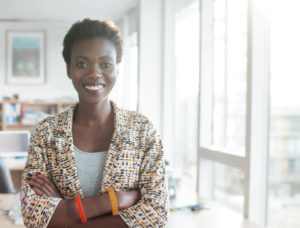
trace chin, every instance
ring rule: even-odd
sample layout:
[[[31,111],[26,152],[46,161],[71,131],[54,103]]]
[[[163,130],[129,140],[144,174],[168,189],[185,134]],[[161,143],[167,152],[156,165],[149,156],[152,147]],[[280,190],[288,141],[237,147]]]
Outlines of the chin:
[[[108,96],[96,96],[92,97],[79,97],[79,102],[93,105],[99,104],[107,100],[108,100]]]

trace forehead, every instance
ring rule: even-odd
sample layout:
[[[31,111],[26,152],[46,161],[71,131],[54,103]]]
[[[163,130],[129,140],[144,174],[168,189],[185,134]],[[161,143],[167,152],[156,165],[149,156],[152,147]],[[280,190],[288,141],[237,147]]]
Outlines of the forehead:
[[[110,41],[104,38],[96,38],[94,39],[87,39],[81,40],[75,43],[72,48],[71,53],[71,59],[80,56],[91,58],[112,57],[110,58],[116,59],[117,52],[116,51],[115,45]]]

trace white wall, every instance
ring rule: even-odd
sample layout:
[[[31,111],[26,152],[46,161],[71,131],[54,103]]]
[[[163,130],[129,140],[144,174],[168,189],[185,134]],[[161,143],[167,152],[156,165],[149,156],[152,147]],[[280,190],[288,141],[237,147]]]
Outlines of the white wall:
[[[137,5],[137,0],[75,0],[28,0],[24,1],[16,0],[0,0],[0,19],[25,20],[47,20],[51,21],[55,20],[64,21],[73,21],[80,20],[87,17],[103,18],[107,18],[113,20],[118,20],[130,9]]]
[[[24,100],[43,99],[54,99],[64,97],[71,97],[77,100],[77,96],[71,82],[67,77],[65,64],[61,53],[62,51],[62,44],[64,36],[71,24],[66,22],[54,22],[32,21],[26,21],[22,22],[0,22],[0,100],[4,96],[10,96],[14,93],[18,93],[20,95],[20,99]],[[6,30],[44,30],[46,38],[45,43],[45,63],[46,83],[39,85],[10,85],[6,84]]]

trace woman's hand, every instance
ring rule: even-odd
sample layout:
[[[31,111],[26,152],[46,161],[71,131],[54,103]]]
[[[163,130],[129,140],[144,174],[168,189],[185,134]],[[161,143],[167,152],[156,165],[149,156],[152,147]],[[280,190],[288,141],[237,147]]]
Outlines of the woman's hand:
[[[136,204],[141,198],[141,196],[140,191],[136,190],[132,190],[130,191],[121,191],[115,192],[119,209],[121,210],[126,209]]]
[[[29,176],[27,179],[26,177],[26,181],[37,195],[39,196],[43,196],[59,198],[63,198],[50,178],[47,177],[42,174],[33,174],[35,175],[29,174]]]

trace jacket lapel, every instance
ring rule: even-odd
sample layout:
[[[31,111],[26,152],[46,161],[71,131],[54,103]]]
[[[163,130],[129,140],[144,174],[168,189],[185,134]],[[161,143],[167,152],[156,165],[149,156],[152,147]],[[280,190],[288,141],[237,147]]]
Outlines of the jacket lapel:
[[[72,127],[74,110],[77,105],[74,105],[66,112],[64,116],[61,116],[61,118],[58,122],[57,129],[60,134],[57,135],[58,144],[60,148],[60,155],[58,159],[60,160],[58,164],[60,164],[60,171],[61,179],[58,184],[58,186],[65,198],[72,198],[76,195],[79,195],[80,197],[84,197],[80,184],[76,165],[75,154],[73,150],[73,146]]]
[[[66,113],[67,116],[62,116],[62,119],[58,121],[57,131],[57,135],[58,143],[61,148],[61,155],[59,164],[63,165],[60,170],[60,172],[66,172],[65,174],[57,184],[63,195],[67,198],[72,198],[76,195],[79,195],[80,197],[84,197],[80,184],[73,147],[72,127],[74,111],[76,105],[73,105]],[[104,167],[100,193],[104,193],[110,187],[118,188],[117,184],[115,180],[116,161],[118,161],[119,154],[118,151],[121,151],[126,142],[128,142],[129,138],[129,134],[127,126],[128,121],[127,119],[127,115],[119,109],[115,103],[111,101],[112,106],[114,115],[114,131],[112,139],[107,153]],[[66,165],[67,169],[64,166]]]
[[[114,116],[114,131],[113,135],[106,158],[104,169],[100,193],[105,193],[108,188],[113,187],[116,189],[118,188],[117,183],[115,179],[115,172],[117,168],[116,164],[119,158],[119,153],[122,149],[124,144],[128,139],[127,117],[116,105],[112,100],[111,103],[113,108]]]

